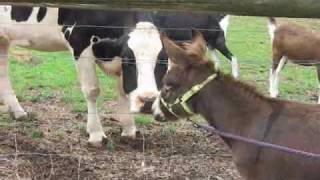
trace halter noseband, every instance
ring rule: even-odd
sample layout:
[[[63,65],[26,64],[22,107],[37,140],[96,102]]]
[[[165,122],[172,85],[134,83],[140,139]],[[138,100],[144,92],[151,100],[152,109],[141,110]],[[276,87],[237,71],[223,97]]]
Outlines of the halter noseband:
[[[173,103],[167,103],[161,96],[160,101],[160,103],[172,114],[176,117],[179,118],[193,115],[194,113],[188,105],[187,102],[190,98],[196,94],[204,87],[210,82],[217,77],[217,74],[215,73],[211,75],[207,78],[207,79],[200,83],[193,86],[190,90],[186,92],[181,96],[176,99]],[[184,112],[179,113],[178,114],[177,110],[181,110]]]

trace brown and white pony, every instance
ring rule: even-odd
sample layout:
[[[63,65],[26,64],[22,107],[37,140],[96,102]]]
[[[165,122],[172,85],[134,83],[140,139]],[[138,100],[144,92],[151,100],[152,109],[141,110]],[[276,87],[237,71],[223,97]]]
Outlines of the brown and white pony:
[[[179,110],[175,111],[176,115],[171,114],[163,103],[171,105],[176,100],[198,84],[202,84],[210,77],[215,74],[214,78],[206,83],[203,87],[186,102],[188,107],[194,114],[198,114],[205,118],[210,125],[221,131],[252,139],[271,143],[314,153],[320,153],[320,110],[318,106],[280,100],[265,97],[251,87],[220,72],[215,69],[213,63],[206,58],[206,44],[202,36],[199,32],[194,32],[192,43],[179,46],[165,36],[162,39],[170,60],[173,65],[168,71],[164,78],[160,96],[153,106],[154,114],[156,118],[161,117],[167,120],[172,120],[191,116]],[[283,152],[252,144],[248,144],[241,141],[225,138],[223,138],[231,150],[235,164],[243,177],[247,180],[320,180],[320,160]]]
[[[275,19],[271,17],[269,24],[269,33],[271,38],[272,44],[272,67],[270,73],[270,84],[269,88],[270,96],[274,98],[278,96],[279,92],[279,76],[281,71],[284,67],[288,60],[295,64],[306,66],[314,66],[317,68],[317,72],[319,83],[320,81],[320,33],[292,23],[287,22],[285,23],[277,23]],[[318,98],[318,103],[320,103],[320,98]]]

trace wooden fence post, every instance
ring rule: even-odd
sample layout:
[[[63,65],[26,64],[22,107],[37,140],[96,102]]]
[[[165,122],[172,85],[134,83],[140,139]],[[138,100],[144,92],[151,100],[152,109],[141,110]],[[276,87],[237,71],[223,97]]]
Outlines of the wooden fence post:
[[[203,12],[209,13],[212,12],[223,12],[238,15],[265,16],[303,17],[320,17],[320,0],[0,0],[0,4],[36,5],[61,6],[67,6],[87,8],[112,9],[146,10],[161,10],[180,11]]]

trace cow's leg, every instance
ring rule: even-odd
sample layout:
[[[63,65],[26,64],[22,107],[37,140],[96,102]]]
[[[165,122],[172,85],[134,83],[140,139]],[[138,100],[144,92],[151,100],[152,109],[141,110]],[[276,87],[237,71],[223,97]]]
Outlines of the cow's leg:
[[[89,135],[89,143],[96,146],[101,146],[102,139],[106,137],[103,130],[99,117],[97,109],[97,105],[96,102],[100,92],[98,78],[96,74],[96,68],[95,59],[93,55],[90,46],[84,50],[76,62],[77,70],[79,78],[81,84],[81,88],[87,103],[88,114],[87,127],[87,131]]]
[[[283,68],[285,65],[287,61],[287,57],[286,56],[282,56],[282,59],[281,57],[280,62],[276,59],[273,60],[272,68],[270,72],[270,77],[269,81],[270,85],[270,90],[269,88],[270,96],[274,98],[276,98],[277,97],[279,93],[279,89],[280,73]]]
[[[121,136],[130,138],[135,139],[137,129],[135,124],[134,117],[130,110],[130,104],[129,99],[128,99],[123,91],[122,79],[121,77],[118,81],[118,88],[120,93],[119,102],[119,113],[118,111],[119,116],[118,116],[122,126],[122,131]]]
[[[19,103],[13,90],[11,84],[9,76],[9,64],[8,59],[9,43],[7,42],[0,42],[0,99],[3,101],[4,105],[8,107],[13,113],[15,118],[17,119],[26,118],[27,114],[24,110]]]
[[[216,50],[212,50],[211,53],[215,64],[215,68],[216,70],[220,69],[221,63],[221,62],[220,58],[219,58]]]
[[[238,78],[239,76],[239,71],[237,58],[233,55],[227,47],[226,44],[225,39],[226,38],[222,37],[218,39],[216,45],[216,49],[220,51],[230,62],[231,60],[232,70],[232,74],[234,78]]]
[[[320,65],[318,65],[316,66],[317,70],[318,84],[318,89],[319,87],[318,92],[318,104],[320,104]]]

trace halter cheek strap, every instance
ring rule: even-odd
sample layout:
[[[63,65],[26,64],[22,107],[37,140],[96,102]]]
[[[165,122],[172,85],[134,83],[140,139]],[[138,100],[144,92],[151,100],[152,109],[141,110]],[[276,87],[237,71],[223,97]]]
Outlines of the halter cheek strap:
[[[161,97],[160,102],[161,100],[162,105],[172,114],[178,118],[180,118],[187,115],[188,116],[190,116],[194,114],[194,113],[188,105],[187,102],[196,94],[204,87],[210,82],[217,77],[217,74],[215,73],[211,75],[207,78],[207,79],[200,83],[193,86],[189,91],[185,92],[182,96],[177,98],[174,102],[175,103],[168,103]],[[174,108],[175,109],[176,109],[180,107],[184,112],[181,113],[175,112]]]

